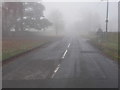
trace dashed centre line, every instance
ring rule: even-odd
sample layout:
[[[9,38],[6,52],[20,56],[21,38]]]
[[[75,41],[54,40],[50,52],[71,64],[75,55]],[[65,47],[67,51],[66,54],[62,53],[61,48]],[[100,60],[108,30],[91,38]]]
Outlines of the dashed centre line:
[[[53,74],[52,74],[51,78],[53,78],[59,69],[60,68],[60,64],[59,64],[56,69],[55,69]],[[62,59],[64,59],[68,51],[67,49],[66,49],[62,57]],[[70,42],[67,47],[69,48],[70,46]]]
[[[60,66],[60,64],[59,64],[56,69],[55,69],[53,74],[52,74],[51,78],[53,78],[58,70],[59,70]]]
[[[62,59],[64,59],[66,54],[67,54],[68,51],[67,48],[62,57]],[[70,42],[67,47],[69,48],[70,46]]]
[[[68,49],[70,46],[70,42],[68,45]]]
[[[63,59],[64,59],[66,54],[68,51],[69,50],[66,50],[63,55],[62,58]]]

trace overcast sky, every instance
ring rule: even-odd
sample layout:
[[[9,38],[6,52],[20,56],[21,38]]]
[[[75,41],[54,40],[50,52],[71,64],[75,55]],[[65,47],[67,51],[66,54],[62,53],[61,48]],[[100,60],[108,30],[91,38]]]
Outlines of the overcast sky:
[[[17,3],[17,1],[26,2],[24,1],[29,2],[42,1],[42,5],[43,3],[46,9],[44,12],[44,13],[47,18],[52,11],[57,9],[58,10],[62,12],[64,19],[68,24],[71,22],[73,23],[74,22],[81,19],[82,21],[83,16],[83,12],[88,12],[93,13],[99,16],[98,19],[99,19],[101,23],[101,27],[104,31],[105,29],[105,25],[106,9],[106,0],[0,0],[1,1],[5,1],[9,2],[14,1],[12,2],[16,1]],[[110,4],[109,2],[109,30],[112,31],[117,31],[118,29],[118,1],[120,0],[109,0]]]
[[[43,2],[44,6],[45,4],[46,9],[44,13],[47,18],[51,12],[52,11],[57,9],[57,10],[61,11],[62,15],[63,13],[64,19],[67,23],[78,21],[76,20],[80,19],[79,20],[83,18],[82,15],[83,17],[83,12],[88,12],[93,13],[99,16],[100,17],[98,17],[101,23],[102,30],[103,29],[105,29],[105,25],[106,9],[106,2]],[[110,2],[109,5],[109,30],[112,31],[117,31],[117,30],[118,25],[117,27],[118,22],[117,24],[118,20],[118,3],[116,2]]]

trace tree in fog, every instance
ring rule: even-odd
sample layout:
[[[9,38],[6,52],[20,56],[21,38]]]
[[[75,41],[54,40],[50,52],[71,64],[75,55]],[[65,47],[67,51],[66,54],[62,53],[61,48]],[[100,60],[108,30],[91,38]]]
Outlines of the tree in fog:
[[[4,2],[2,6],[2,28],[3,32],[7,33],[5,34],[9,33],[11,28],[13,27],[17,30],[19,30],[21,27],[22,30],[22,26],[19,27],[19,29],[18,28],[18,26],[22,24],[20,22],[19,25],[18,25],[17,21],[18,17],[20,19],[22,19],[23,15],[23,6],[22,2]]]
[[[61,32],[63,32],[63,31],[65,27],[65,23],[63,19],[62,13],[60,11],[56,10],[55,10],[51,12],[49,16],[49,20],[53,23],[54,28],[56,32],[56,35]]]
[[[45,8],[41,3],[33,2],[4,2],[2,6],[2,16],[4,17],[2,17],[3,33],[7,34],[7,36],[10,32],[11,34],[11,28],[14,28],[14,33],[20,31],[25,31],[26,28],[34,28],[40,30],[45,28],[51,25],[51,22],[44,17],[43,12],[45,9]]]
[[[46,18],[44,18],[43,12],[45,9],[45,8],[41,3],[33,2],[27,2],[29,3],[24,3],[25,9],[24,18],[23,16],[24,22],[24,26],[31,28],[34,28],[39,30],[44,29],[49,26],[51,25],[51,21],[50,23]]]

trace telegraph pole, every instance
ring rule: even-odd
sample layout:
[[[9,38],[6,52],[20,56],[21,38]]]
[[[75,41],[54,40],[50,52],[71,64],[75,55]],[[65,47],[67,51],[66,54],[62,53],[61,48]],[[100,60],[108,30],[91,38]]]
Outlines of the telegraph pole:
[[[107,4],[106,17],[106,32],[108,32],[108,13],[109,9],[108,11],[109,7],[109,1],[107,0]]]

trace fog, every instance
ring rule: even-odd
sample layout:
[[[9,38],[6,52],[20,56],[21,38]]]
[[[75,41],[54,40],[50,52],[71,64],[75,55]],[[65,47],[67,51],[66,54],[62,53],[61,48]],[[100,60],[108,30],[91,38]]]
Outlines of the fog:
[[[0,46],[1,51],[0,55],[1,61],[0,60],[1,66],[1,79],[3,88],[118,88],[119,84],[118,83],[118,62],[120,58],[120,54],[117,54],[120,50],[118,47],[119,40],[118,42],[118,2],[109,2],[112,0],[109,0],[108,23],[108,29],[106,29],[106,22],[107,22],[106,18],[107,4],[107,0],[88,0],[93,2],[78,2],[84,0],[60,0],[32,0],[32,2],[26,0],[18,0],[14,2],[2,2],[2,6],[0,6],[0,17],[1,39]],[[9,0],[11,1],[15,1],[15,0]],[[18,1],[23,1],[21,2],[16,2]],[[95,1],[100,1],[96,3]],[[8,0],[4,0],[5,1],[10,1]]]
[[[97,31],[98,28],[102,28],[103,31],[105,31],[105,27],[106,11],[106,4],[107,6],[106,2],[102,2],[103,1],[99,2],[42,2],[44,5],[46,9],[44,12],[45,18],[46,16],[49,20],[50,13],[56,10],[60,12],[63,16],[64,22],[65,22],[66,30],[68,31],[72,30],[73,31],[77,30],[77,32],[79,31],[80,33],[84,32],[84,33],[88,32],[86,33],[93,31]],[[118,27],[118,3],[116,2],[109,2],[109,14],[108,19],[109,17],[108,27],[108,31],[112,32],[117,31]]]

